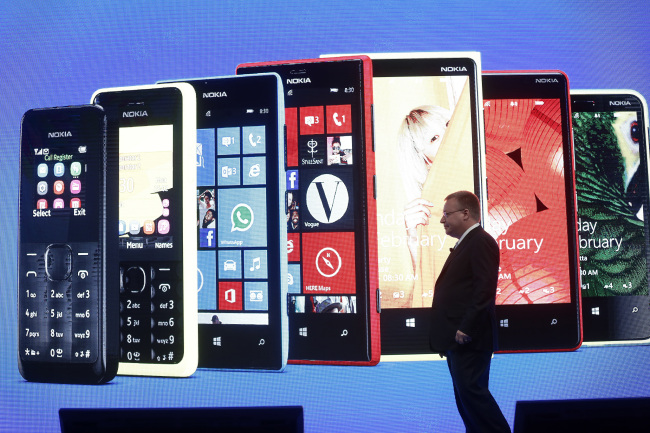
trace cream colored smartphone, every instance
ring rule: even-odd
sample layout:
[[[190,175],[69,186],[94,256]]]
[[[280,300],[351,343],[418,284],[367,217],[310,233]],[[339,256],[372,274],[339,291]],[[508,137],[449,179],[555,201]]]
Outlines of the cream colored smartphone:
[[[94,93],[91,102],[103,106],[108,116],[107,141],[119,147],[119,166],[107,169],[119,171],[119,183],[111,186],[119,189],[119,269],[114,270],[120,274],[120,360],[118,374],[152,376],[190,376],[195,370],[198,362],[197,321],[195,202],[196,181],[195,154],[196,132],[196,98],[194,89],[187,83],[101,89]]]

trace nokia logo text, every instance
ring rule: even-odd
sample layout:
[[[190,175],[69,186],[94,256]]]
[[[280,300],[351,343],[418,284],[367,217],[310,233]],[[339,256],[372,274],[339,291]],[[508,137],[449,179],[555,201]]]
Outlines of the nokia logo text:
[[[630,101],[609,101],[609,105],[612,106],[630,106],[632,105]]]
[[[224,91],[219,91],[215,92],[211,92],[203,93],[203,98],[214,98],[227,97],[227,93]]]
[[[71,137],[72,135],[70,131],[62,131],[58,132],[49,132],[48,134],[48,138],[56,138]]]
[[[550,83],[559,83],[558,79],[554,78],[537,78],[539,79],[535,79],[535,83],[539,83],[543,84]]]
[[[310,78],[291,78],[286,80],[287,84],[302,84],[311,83],[311,82]]]
[[[146,110],[142,110],[144,111],[133,111],[123,112],[123,118],[145,117],[148,117],[148,114]]]
[[[448,66],[450,67],[441,67],[441,72],[467,72],[467,71],[466,67]]]

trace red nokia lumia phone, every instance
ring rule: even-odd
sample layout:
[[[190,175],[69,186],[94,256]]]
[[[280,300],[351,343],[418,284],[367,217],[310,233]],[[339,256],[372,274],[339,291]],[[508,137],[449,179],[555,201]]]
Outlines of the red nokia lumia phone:
[[[372,143],[372,74],[370,61],[366,56],[257,63],[240,65],[237,74],[272,72],[279,74],[285,87],[286,153],[286,196],[288,272],[289,363],[346,364],[373,365],[379,361],[380,352],[376,228],[376,204],[374,194],[374,153]]]
[[[582,342],[576,219],[576,210],[568,83],[566,75],[558,70],[484,73],[483,80],[488,199],[488,216],[485,227],[496,239],[501,252],[500,268],[496,301],[498,325],[499,352],[575,350]]]

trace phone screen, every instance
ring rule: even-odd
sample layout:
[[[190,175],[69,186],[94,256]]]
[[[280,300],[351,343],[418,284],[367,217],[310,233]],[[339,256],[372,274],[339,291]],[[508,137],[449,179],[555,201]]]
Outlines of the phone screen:
[[[285,82],[286,160],[286,202],[285,206],[287,233],[289,309],[290,319],[289,360],[357,361],[364,362],[371,360],[368,292],[369,282],[367,263],[368,249],[367,201],[363,63],[360,59],[239,68],[238,72],[277,72]]]
[[[50,118],[45,110],[32,110],[24,120],[22,132],[21,175],[23,218],[21,225],[26,228],[20,232],[26,242],[69,241],[81,241],[98,242],[100,235],[97,224],[100,200],[98,196],[101,183],[103,148],[102,142],[104,135],[105,127],[100,118],[92,119],[92,112],[86,115],[80,110],[71,112],[68,118],[62,109],[54,109]],[[88,126],[78,125],[82,121],[88,122]]]
[[[180,89],[169,87],[100,91],[94,101],[105,107],[109,116],[109,139],[119,143],[119,220],[120,298],[120,362],[124,364],[143,364],[177,365],[184,360],[185,350],[184,283],[183,224],[183,172],[182,168],[183,124],[183,96]]]
[[[454,191],[469,190],[481,196],[481,187],[476,62],[467,58],[456,59],[441,58],[437,59],[373,59],[373,78],[376,156],[378,193],[377,198],[379,278],[382,312],[382,354],[429,353],[428,333],[429,329],[428,311],[432,303],[435,281],[457,240],[446,235],[440,220],[445,197]]]
[[[648,184],[646,136],[641,99],[631,95],[601,94],[572,94],[574,139],[576,159],[576,188],[578,204],[578,224],[585,341],[620,341],[650,338],[650,312],[648,306],[648,254],[650,246],[648,239]]]
[[[173,124],[161,124],[163,125],[131,126],[120,127],[119,132],[119,224],[120,246],[121,250],[170,249],[174,247],[174,234],[170,222],[171,211],[179,204],[174,203],[173,164]]]
[[[104,314],[116,313],[106,303],[106,283],[117,280],[106,276],[105,264],[106,244],[106,220],[115,222],[110,215],[104,215],[105,200],[104,193],[106,150],[104,144],[106,123],[104,111],[97,107],[85,106],[35,110],[28,111],[23,118],[21,137],[21,181],[18,314],[19,320],[19,355],[22,363],[41,362],[64,364],[102,364],[105,369],[107,355],[116,356],[117,338],[108,340],[106,328],[113,335],[111,327],[117,323],[109,317],[107,323]],[[24,363],[21,370],[26,378],[39,377],[47,381],[93,381],[83,370],[49,370],[41,365],[40,371],[32,371]],[[95,382],[104,374],[104,369],[94,369]],[[115,291],[116,287],[111,283],[110,290]]]
[[[195,199],[198,273],[199,367],[280,370],[287,363],[283,337],[283,304],[286,291],[286,263],[283,203],[285,194],[280,192],[280,178],[284,183],[284,166],[281,156],[282,146],[280,121],[283,116],[281,86],[276,75],[268,74],[263,76],[229,77],[188,80],[197,92],[197,133],[196,156],[197,186]]]
[[[496,300],[496,305],[567,303],[571,301],[571,291],[569,261],[569,240],[566,222],[566,200],[563,146],[561,124],[561,108],[559,99],[518,99],[485,99],[486,148],[487,170],[489,193],[488,223],[485,228],[496,238],[501,254],[500,268]]]
[[[571,140],[569,131],[568,86],[562,74],[506,74],[483,75],[488,195],[488,217],[484,228],[496,238],[501,254],[496,300],[499,329],[499,350],[548,350],[576,348],[580,341],[579,298]],[[534,331],[533,336],[524,334]]]

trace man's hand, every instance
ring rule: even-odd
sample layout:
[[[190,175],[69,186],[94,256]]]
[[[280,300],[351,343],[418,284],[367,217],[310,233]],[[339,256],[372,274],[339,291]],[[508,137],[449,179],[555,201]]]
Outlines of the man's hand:
[[[459,330],[457,330],[455,338],[455,341],[460,345],[462,345],[468,343],[472,341],[472,338],[466,334]]]

